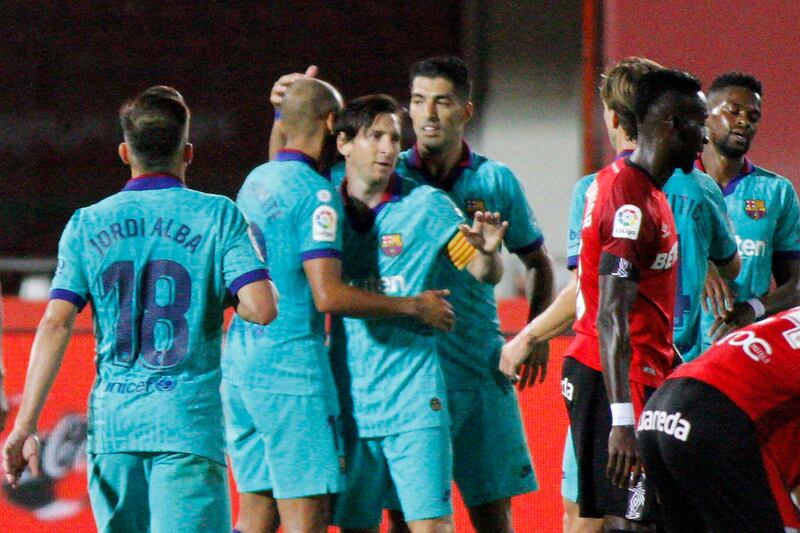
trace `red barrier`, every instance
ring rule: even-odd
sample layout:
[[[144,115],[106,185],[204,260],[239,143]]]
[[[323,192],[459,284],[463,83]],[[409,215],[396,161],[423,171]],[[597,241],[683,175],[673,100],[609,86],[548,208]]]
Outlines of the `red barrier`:
[[[4,488],[0,497],[0,531],[52,533],[68,530],[72,533],[95,531],[86,495],[85,454],[83,448],[72,449],[76,443],[69,431],[77,431],[75,424],[80,424],[72,414],[85,414],[88,394],[94,375],[93,360],[94,340],[90,333],[91,322],[89,311],[80,315],[80,332],[74,335],[64,359],[62,370],[55,383],[42,416],[40,427],[46,441],[60,442],[59,454],[50,456],[49,475],[40,481],[26,485],[23,491],[13,495]],[[518,532],[553,532],[561,529],[560,479],[561,455],[566,424],[566,417],[559,386],[561,356],[569,339],[561,338],[552,342],[552,364],[545,383],[521,394],[521,404],[540,487],[538,492],[514,499],[515,527]],[[33,334],[29,327],[37,323],[44,306],[25,304],[9,299],[5,306],[7,331],[4,335],[3,344],[7,371],[6,388],[12,402],[12,421],[21,394]],[[501,305],[504,330],[517,330],[525,321],[526,311],[524,302],[512,301]],[[456,494],[456,531],[470,531],[469,520],[460,500]],[[6,438],[7,430],[0,435],[0,442]]]

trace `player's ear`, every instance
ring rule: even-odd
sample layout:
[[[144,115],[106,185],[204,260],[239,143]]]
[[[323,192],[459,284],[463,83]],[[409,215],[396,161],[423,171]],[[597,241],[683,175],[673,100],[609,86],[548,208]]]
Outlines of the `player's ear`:
[[[131,164],[130,157],[127,144],[123,142],[118,145],[118,154],[120,158],[124,164],[130,166]]]
[[[474,105],[471,101],[467,101],[464,107],[464,112],[465,122],[469,122],[471,119],[474,113]]]
[[[183,149],[183,162],[189,164],[193,159],[194,151],[192,143],[187,143]]]
[[[326,118],[326,125],[329,132],[329,133],[333,133],[334,125],[336,118],[336,113],[332,111],[331,111]]]
[[[351,147],[351,143],[344,131],[340,131],[336,138],[337,149],[342,156],[348,157],[350,152]]]
[[[615,129],[619,128],[620,124],[619,116],[616,111],[610,109],[611,113],[611,124],[613,129]]]

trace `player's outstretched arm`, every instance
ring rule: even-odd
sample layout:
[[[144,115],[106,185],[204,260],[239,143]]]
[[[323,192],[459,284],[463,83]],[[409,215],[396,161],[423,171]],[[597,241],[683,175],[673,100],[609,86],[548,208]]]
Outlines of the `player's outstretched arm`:
[[[537,347],[543,345],[547,346],[546,341],[560,334],[567,329],[574,320],[576,311],[577,283],[577,273],[573,269],[569,282],[560,292],[552,303],[540,314],[530,322],[509,342],[502,348],[500,363],[500,370],[513,381],[520,377],[519,386],[521,390],[529,385],[533,385],[538,377],[540,383],[544,381],[546,375],[549,352],[542,358]]]
[[[236,311],[240,318],[247,321],[261,325],[266,325],[273,321],[277,316],[277,301],[278,297],[277,290],[274,285],[270,280],[260,280],[241,287],[236,294],[238,302],[236,306]]]
[[[527,292],[529,296],[529,321],[540,315],[553,302],[554,286],[554,274],[552,260],[547,251],[546,247],[542,245],[538,249],[518,255],[526,268],[527,282]],[[544,341],[533,344],[530,356],[523,364],[521,369],[519,387],[523,390],[527,383],[532,384],[539,372],[543,381],[549,359],[550,346],[548,342]],[[559,332],[566,328],[571,320],[570,318]],[[571,304],[574,308],[574,297]]]
[[[762,318],[791,308],[800,305],[800,260],[774,257],[772,268],[773,274],[777,286],[775,290],[759,298],[754,298],[746,302],[737,302],[725,319],[716,319],[708,333],[715,342],[731,331],[749,325]]]
[[[14,488],[26,466],[31,467],[33,475],[38,475],[38,464],[39,444],[36,435],[39,418],[47,396],[61,365],[62,359],[70,338],[78,308],[73,304],[63,300],[55,299],[50,301],[37,329],[31,352],[21,406],[15,421],[14,428],[3,446],[3,464],[7,480]]]
[[[637,295],[637,276],[623,277],[610,274],[600,274],[599,279],[599,303],[597,325],[601,360],[603,367],[603,376],[612,414],[612,426],[608,443],[609,460],[606,473],[613,484],[622,488],[627,488],[629,483],[636,484],[642,471],[642,461],[635,435],[635,421],[630,391],[629,374],[632,355],[630,337],[629,315]]]
[[[491,284],[497,284],[502,279],[503,271],[502,260],[499,253],[499,249],[508,228],[508,221],[501,221],[500,213],[484,213],[479,211],[474,214],[472,227],[466,224],[459,225],[460,231],[469,244],[478,251],[466,266],[469,273],[479,281]]]
[[[356,317],[407,317],[414,318],[424,324],[442,331],[450,331],[454,324],[455,319],[452,307],[446,299],[449,294],[449,290],[429,290],[410,297],[391,297],[350,286],[342,281],[341,268],[341,260],[333,258],[318,258],[304,261],[303,266],[311,287],[313,297],[317,310],[324,313],[338,314]]]
[[[292,73],[281,76],[274,84],[270,93],[270,101],[275,110],[276,115],[270,135],[269,146],[269,158],[273,159],[279,150],[285,146],[286,139],[281,127],[279,118],[280,108],[285,94],[290,85],[300,78],[307,77],[315,78],[318,72],[318,67],[314,65],[310,65],[304,73]]]
[[[5,427],[6,420],[9,412],[9,406],[6,394],[5,393],[4,385],[5,369],[3,361],[2,335],[3,329],[3,312],[2,287],[0,284],[0,431],[2,431]]]

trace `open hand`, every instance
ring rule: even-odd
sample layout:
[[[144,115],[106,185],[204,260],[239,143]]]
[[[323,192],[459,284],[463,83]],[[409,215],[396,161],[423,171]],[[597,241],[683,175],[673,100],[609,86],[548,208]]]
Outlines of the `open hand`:
[[[493,254],[501,245],[506,232],[508,228],[508,221],[501,221],[500,213],[485,213],[478,211],[474,216],[472,226],[465,224],[460,225],[460,230],[468,242],[479,251],[485,254]]]

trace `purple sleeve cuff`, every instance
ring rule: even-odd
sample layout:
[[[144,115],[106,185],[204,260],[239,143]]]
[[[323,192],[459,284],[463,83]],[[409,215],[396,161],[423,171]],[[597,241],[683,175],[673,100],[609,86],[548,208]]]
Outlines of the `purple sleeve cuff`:
[[[308,251],[300,253],[301,261],[305,261],[322,258],[332,258],[341,259],[342,255],[340,251],[335,249],[318,249],[314,250]]]
[[[509,251],[520,256],[536,251],[540,249],[544,243],[544,237],[540,237],[532,242],[522,247],[513,249],[509,248]]]
[[[800,259],[800,251],[792,250],[794,251],[773,251],[773,258],[792,260],[796,260]]]
[[[73,304],[77,307],[79,312],[84,308],[87,303],[87,300],[74,292],[66,289],[57,289],[59,288],[50,290],[49,298],[52,300],[55,299],[63,300]]]
[[[715,265],[719,266],[723,266],[728,264],[733,260],[736,255],[738,250],[735,247],[734,250],[732,254],[726,258],[721,259],[711,258],[710,259]]]
[[[577,268],[578,264],[578,256],[569,256],[567,259],[567,269],[570,270]]]
[[[237,277],[230,285],[228,291],[235,296],[242,287],[251,283],[262,280],[267,280],[271,279],[268,270],[262,268],[251,271]]]

